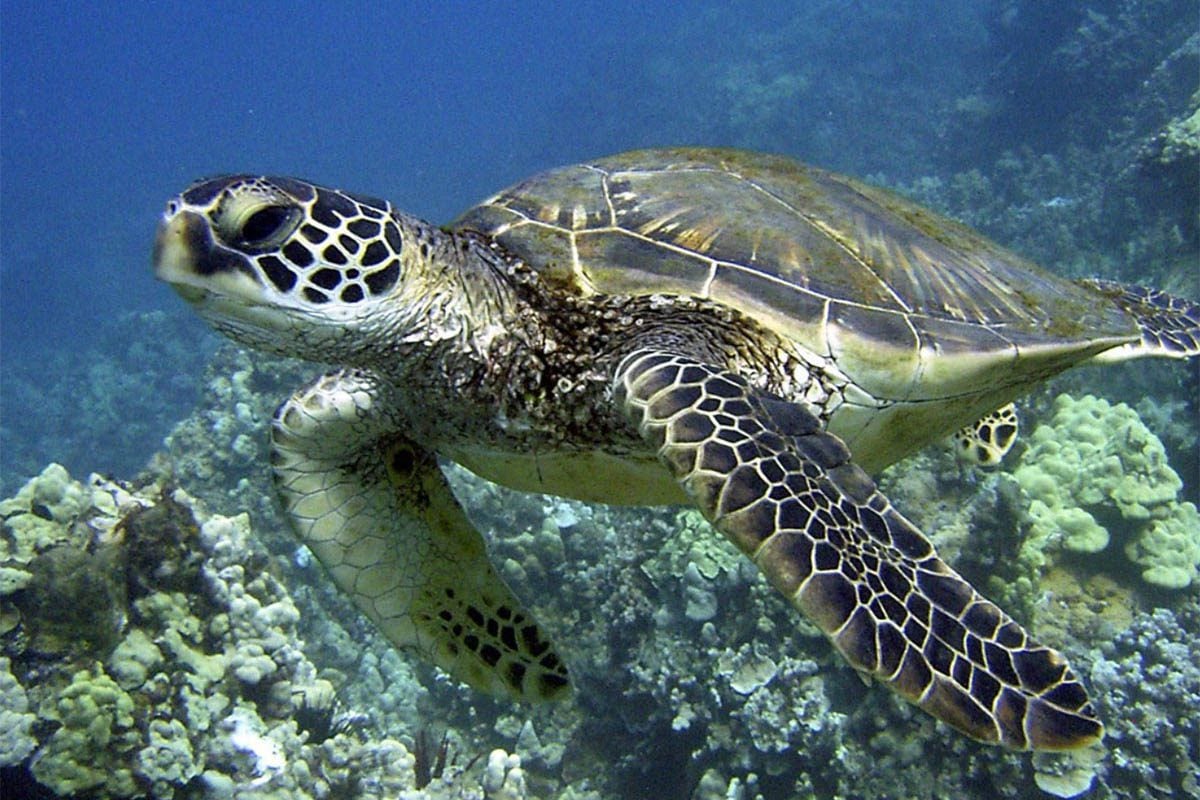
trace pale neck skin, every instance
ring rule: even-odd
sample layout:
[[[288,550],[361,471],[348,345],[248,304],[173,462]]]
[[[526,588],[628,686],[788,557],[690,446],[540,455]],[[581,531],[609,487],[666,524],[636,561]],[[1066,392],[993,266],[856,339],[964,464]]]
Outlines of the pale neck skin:
[[[411,433],[435,449],[450,441],[490,442],[498,447],[535,447],[563,437],[563,399],[553,397],[558,378],[569,373],[572,381],[580,380],[580,359],[570,359],[576,342],[567,343],[559,304],[580,305],[562,297],[557,303],[542,290],[535,272],[513,262],[484,238],[470,233],[447,233],[421,222],[406,225],[405,277],[386,305],[359,319],[342,363],[372,370],[388,387],[392,405],[402,409]],[[609,369],[596,369],[587,381],[590,401],[601,407],[600,395],[608,389]]]
[[[377,371],[396,383],[416,379],[433,368],[442,373],[464,368],[470,373],[472,362],[480,368],[495,355],[500,342],[527,327],[542,324],[540,311],[521,300],[503,257],[478,235],[446,232],[422,222],[404,218],[407,245],[403,255],[403,279],[378,308],[368,309],[355,323],[355,335],[346,337],[349,347],[342,362]]]

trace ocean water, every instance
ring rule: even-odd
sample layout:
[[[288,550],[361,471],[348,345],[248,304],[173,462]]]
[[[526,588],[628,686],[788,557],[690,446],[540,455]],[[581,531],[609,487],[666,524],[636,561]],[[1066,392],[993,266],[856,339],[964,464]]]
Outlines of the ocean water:
[[[1147,579],[1148,563],[1193,576],[1200,561],[1200,523],[1179,508],[1200,500],[1200,373],[1196,362],[1146,362],[1067,373],[1021,402],[1022,443],[999,471],[973,471],[936,448],[888,471],[881,485],[964,575],[1071,658],[1110,730],[1106,751],[1081,767],[973,745],[858,678],[695,519],[678,511],[619,510],[511,494],[454,472],[454,486],[493,547],[493,561],[566,653],[577,682],[567,705],[530,708],[490,701],[391,651],[290,539],[268,489],[264,426],[274,406],[317,368],[239,352],[210,331],[149,269],[154,230],[167,199],[199,177],[233,171],[293,175],[387,199],[416,216],[441,224],[501,187],[544,169],[639,147],[712,144],[780,153],[886,185],[973,226],[1058,274],[1153,285],[1194,301],[1200,299],[1200,4],[1195,0],[945,3],[526,3],[514,11],[483,3],[37,4],[0,1],[0,498],[43,474],[44,488],[7,507],[0,565],[6,572],[0,627],[0,720],[0,783],[4,796],[260,796],[597,797],[1022,797],[1091,780],[1088,797],[1198,796],[1200,731],[1190,709],[1200,702],[1200,583]],[[152,553],[163,564],[152,590],[130,577],[103,597],[118,617],[110,637],[38,636],[49,585],[80,604],[96,598],[64,576],[99,568],[77,522],[109,512],[45,488],[51,462],[82,482],[90,475],[182,487],[218,516],[248,512],[252,532],[228,545],[274,577],[171,584],[160,577],[194,561],[218,575],[217,533]],[[1086,425],[1126,435],[1101,456],[1156,500],[1115,501],[1121,490],[1099,478],[1075,499],[1109,540],[1063,547],[1070,537],[1037,517],[1032,466],[1052,441],[1078,442]],[[251,666],[268,633],[213,632],[212,623],[240,595],[287,609],[271,628],[294,647],[259,679]],[[337,690],[342,732],[325,731],[325,753],[295,692],[321,680]],[[196,620],[190,647],[213,657],[228,643],[227,675],[198,687],[168,620]],[[450,766],[424,786],[407,760],[427,731],[450,736]],[[115,665],[135,629],[157,644],[143,682]],[[104,720],[105,737],[70,739],[82,716]],[[66,538],[31,544],[30,513]],[[75,763],[130,773],[126,783],[70,770]],[[148,568],[116,546],[122,576]],[[89,619],[66,601],[54,625]],[[182,595],[174,617],[147,599]],[[521,767],[489,758],[495,747],[520,757]],[[337,759],[362,777],[333,780]],[[181,700],[187,682],[208,716]],[[78,715],[63,696],[94,698]],[[118,678],[110,693],[97,670]]]

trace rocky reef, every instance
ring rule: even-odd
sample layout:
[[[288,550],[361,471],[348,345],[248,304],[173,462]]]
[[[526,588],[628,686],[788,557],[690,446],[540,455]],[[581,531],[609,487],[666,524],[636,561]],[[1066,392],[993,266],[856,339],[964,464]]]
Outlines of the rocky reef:
[[[1056,546],[1070,552],[1093,554],[1106,550],[1115,535],[1125,556],[1140,568],[1143,581],[1166,589],[1183,589],[1195,582],[1200,561],[1200,517],[1194,504],[1177,499],[1183,482],[1168,463],[1164,447],[1130,407],[1122,403],[1113,404],[1090,395],[1077,399],[1064,393],[1055,400],[1053,418],[1035,428],[1014,476],[1031,498],[1029,507],[1032,523],[1026,547],[1034,551]]]
[[[1009,753],[968,742],[879,688],[865,686],[810,627],[692,510],[615,509],[509,492],[451,467],[454,487],[491,543],[493,560],[568,657],[576,689],[570,702],[549,706],[511,706],[482,697],[388,647],[333,588],[276,516],[258,453],[272,396],[297,368],[231,349],[222,349],[209,374],[205,401],[169,435],[167,447],[136,483],[93,476],[81,483],[53,465],[0,505],[5,534],[0,539],[0,713],[3,780],[88,797],[680,798],[1019,797],[1040,790],[1065,796],[1090,786],[1090,798],[1128,798],[1194,791],[1200,763],[1195,724],[1186,713],[1200,691],[1200,672],[1189,643],[1200,633],[1200,601],[1194,583],[1169,589],[1144,577],[1148,568],[1127,547],[1147,534],[1089,502],[1087,491],[1059,479],[1055,513],[1081,507],[1109,528],[1109,546],[1086,555],[1043,533],[1039,488],[1067,447],[1104,447],[1103,437],[1078,431],[1087,419],[1108,437],[1142,437],[1120,469],[1099,470],[1105,480],[1144,474],[1171,488],[1137,494],[1140,522],[1170,517],[1152,509],[1187,504],[1134,410],[1088,398],[1044,399],[1020,457],[988,474],[960,465],[949,448],[934,448],[887,472],[882,485],[932,535],[947,558],[1046,640],[1065,651],[1092,690],[1109,732],[1103,748],[1082,760]]]
[[[156,483],[135,487],[94,476],[85,484],[73,480],[60,465],[51,465],[0,508],[6,534],[0,547],[0,587],[6,606],[0,673],[0,761],[5,789],[39,786],[58,795],[109,798],[243,797],[480,798],[516,800],[527,795],[519,757],[495,748],[487,757],[452,763],[425,739],[363,735],[364,716],[340,710],[333,685],[307,657],[297,628],[302,612],[272,571],[264,549],[252,541],[248,517],[211,514],[183,490]],[[421,691],[411,680],[406,688],[414,699]]]

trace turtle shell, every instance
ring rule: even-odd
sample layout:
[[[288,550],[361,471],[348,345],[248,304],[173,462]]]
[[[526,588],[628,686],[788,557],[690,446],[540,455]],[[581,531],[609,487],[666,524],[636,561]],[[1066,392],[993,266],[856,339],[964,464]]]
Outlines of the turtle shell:
[[[585,294],[668,294],[705,298],[730,306],[821,357],[834,360],[853,382],[878,400],[899,402],[941,398],[988,385],[1027,384],[1106,349],[1139,338],[1133,321],[1090,289],[1048,273],[961,224],[935,214],[888,191],[778,156],[725,149],[682,148],[636,151],[542,173],[510,187],[461,215],[451,226],[488,235],[541,273],[552,286]]]

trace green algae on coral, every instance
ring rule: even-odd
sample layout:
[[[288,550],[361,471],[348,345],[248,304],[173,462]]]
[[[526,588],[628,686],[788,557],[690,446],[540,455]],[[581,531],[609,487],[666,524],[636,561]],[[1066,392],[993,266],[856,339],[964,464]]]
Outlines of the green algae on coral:
[[[103,796],[133,796],[137,791],[131,768],[124,760],[124,754],[133,746],[137,736],[134,714],[134,700],[97,664],[94,668],[77,671],[62,691],[44,701],[39,711],[41,718],[56,722],[58,727],[38,753],[32,765],[33,776],[40,782],[62,796],[103,788]]]
[[[1024,549],[1029,553],[1044,553],[1057,547],[1074,553],[1093,554],[1108,550],[1112,537],[1118,537],[1129,560],[1141,567],[1143,581],[1163,588],[1181,589],[1195,580],[1200,556],[1200,530],[1194,506],[1177,500],[1183,482],[1169,465],[1163,444],[1142,422],[1135,411],[1123,403],[1113,404],[1090,395],[1077,399],[1064,393],[1055,400],[1053,417],[1033,430],[1027,450],[1013,474],[1030,498],[1031,533]]]
[[[0,636],[0,765],[59,795],[89,796],[98,800],[146,796],[157,798],[259,796],[284,800],[347,796],[373,800],[403,796],[419,800],[522,800],[527,793],[520,757],[506,753],[486,765],[448,765],[442,779],[418,791],[410,752],[386,731],[339,728],[317,743],[297,725],[296,714],[308,693],[333,689],[304,654],[297,630],[301,613],[253,540],[249,517],[210,515],[185,493],[155,485],[135,488],[93,475],[85,485],[74,480],[59,466],[34,479],[13,499],[0,501],[6,524],[0,543],[0,567],[25,578],[7,581],[6,607],[11,596],[22,611],[14,630]],[[57,626],[66,618],[92,619],[84,608],[53,608],[54,591],[100,607],[110,589],[120,596],[120,604],[102,607],[105,616],[121,611],[116,623],[88,636],[66,637]],[[110,573],[100,594],[93,591],[96,552],[102,552]],[[388,686],[395,702],[412,702],[418,693],[416,685]],[[75,587],[60,562],[82,568]],[[49,630],[55,631],[55,647],[37,649]]]

